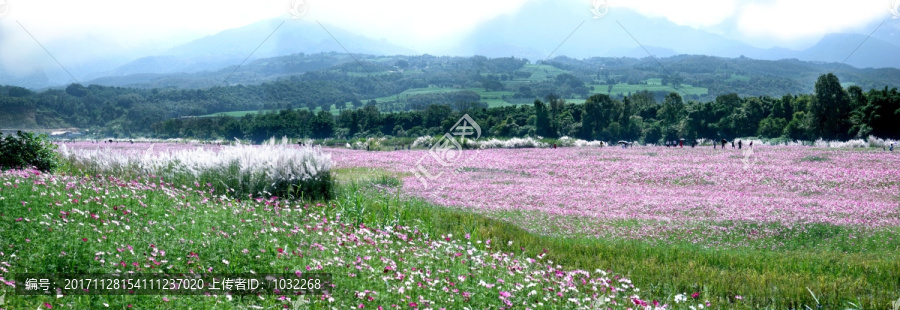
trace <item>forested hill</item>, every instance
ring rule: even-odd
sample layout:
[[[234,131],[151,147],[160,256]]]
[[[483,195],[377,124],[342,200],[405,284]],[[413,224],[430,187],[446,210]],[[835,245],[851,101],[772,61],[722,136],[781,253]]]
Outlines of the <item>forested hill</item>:
[[[811,85],[820,74],[835,73],[846,83],[857,84],[864,88],[877,88],[900,83],[900,70],[891,68],[873,69],[860,69],[837,63],[811,62],[789,59],[775,61],[746,58],[727,58],[691,55],[681,55],[655,60],[651,58],[608,58],[602,57],[580,60],[563,56],[554,58],[546,63],[577,76],[587,84],[621,83],[636,84],[646,83],[648,79],[670,76],[677,82],[710,89],[709,99],[722,94],[734,92],[744,96],[778,96],[788,93],[808,93],[812,91]],[[356,61],[393,66],[401,60],[410,64],[413,69],[451,65],[448,70],[459,69],[457,62],[465,62],[466,58],[455,57],[413,56],[395,56],[349,55],[331,52],[318,54],[300,54],[256,60],[240,67],[232,66],[219,70],[194,73],[160,74],[136,74],[124,76],[98,78],[87,83],[108,86],[143,88],[153,88],[202,89],[225,85],[250,85],[273,81],[312,71],[336,67],[352,63],[361,72]],[[489,73],[490,68],[474,68]],[[512,72],[492,72],[499,74]]]
[[[90,129],[103,135],[124,137],[129,136],[161,135],[156,129],[164,121],[177,118],[228,115],[239,116],[265,110],[297,109],[329,112],[336,115],[341,111],[371,105],[376,111],[387,112],[422,110],[433,104],[444,104],[459,110],[475,107],[531,106],[535,99],[557,98],[580,104],[593,95],[602,94],[619,103],[637,95],[655,104],[664,103],[672,92],[687,104],[717,101],[721,97],[732,93],[741,98],[763,97],[780,98],[787,94],[812,94],[818,77],[835,69],[844,89],[853,86],[862,91],[890,89],[900,85],[900,69],[859,69],[835,63],[811,63],[794,60],[766,61],[743,58],[732,59],[703,56],[677,56],[659,59],[609,58],[573,59],[559,56],[542,64],[533,64],[523,59],[511,58],[411,56],[380,56],[358,55],[348,57],[333,53],[279,57],[252,62],[240,68],[227,68],[219,72],[176,76],[159,76],[143,81],[138,77],[122,78],[135,84],[131,87],[71,84],[63,89],[51,89],[38,92],[17,87],[0,87],[0,128],[73,128]],[[527,127],[527,120],[516,123]],[[199,88],[182,88],[186,84]]]

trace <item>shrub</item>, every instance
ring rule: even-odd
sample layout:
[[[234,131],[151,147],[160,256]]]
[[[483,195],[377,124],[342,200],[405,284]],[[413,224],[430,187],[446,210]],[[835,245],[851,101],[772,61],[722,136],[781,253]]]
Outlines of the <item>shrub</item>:
[[[57,146],[51,143],[45,135],[35,135],[31,133],[18,131],[15,135],[11,135],[4,137],[0,133],[0,169],[15,169],[34,168],[43,171],[50,172],[58,167],[58,159],[55,151]]]

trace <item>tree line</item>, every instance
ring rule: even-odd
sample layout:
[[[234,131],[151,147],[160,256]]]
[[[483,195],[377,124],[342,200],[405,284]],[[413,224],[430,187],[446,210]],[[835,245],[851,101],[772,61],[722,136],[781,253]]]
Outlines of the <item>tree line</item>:
[[[721,95],[708,102],[686,101],[677,92],[670,93],[659,101],[654,93],[643,91],[619,99],[603,94],[592,95],[581,104],[573,104],[553,94],[527,105],[488,108],[474,104],[433,104],[418,110],[382,114],[373,104],[354,110],[343,110],[337,115],[322,111],[314,113],[296,108],[241,117],[215,117],[166,120],[152,125],[153,135],[160,138],[185,137],[203,139],[223,139],[243,138],[260,141],[273,136],[322,139],[327,138],[345,139],[388,136],[411,137],[444,134],[464,112],[473,117],[485,131],[485,135],[496,137],[540,136],[550,138],[565,136],[604,141],[621,140],[655,143],[668,140],[705,138],[712,139],[742,137],[781,138],[795,140],[844,140],[871,136],[900,139],[900,92],[895,88],[872,89],[865,93],[858,85],[843,88],[835,74],[819,76],[814,86],[814,93],[799,95],[741,97],[736,94]]]

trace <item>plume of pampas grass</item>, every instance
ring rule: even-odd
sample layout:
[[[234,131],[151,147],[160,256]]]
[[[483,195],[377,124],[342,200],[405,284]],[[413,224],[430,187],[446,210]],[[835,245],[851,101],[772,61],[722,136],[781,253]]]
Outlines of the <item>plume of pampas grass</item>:
[[[330,155],[315,147],[297,147],[284,138],[280,142],[273,138],[258,146],[246,145],[238,142],[231,146],[213,146],[168,150],[164,144],[154,144],[146,149],[118,149],[114,151],[104,147],[70,148],[64,144],[59,147],[59,155],[74,170],[88,174],[103,174],[126,178],[154,176],[163,178],[166,182],[174,182],[183,184],[208,183],[217,190],[244,195],[261,195],[329,197],[331,188],[331,170],[334,164]]]

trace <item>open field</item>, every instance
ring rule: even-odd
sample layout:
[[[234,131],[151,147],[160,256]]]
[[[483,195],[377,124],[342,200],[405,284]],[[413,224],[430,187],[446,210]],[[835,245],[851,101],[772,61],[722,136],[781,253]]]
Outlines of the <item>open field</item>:
[[[900,296],[900,179],[896,152],[757,145],[753,153],[731,149],[640,147],[630,148],[484,149],[439,156],[454,163],[446,168],[425,150],[380,152],[323,149],[333,160],[334,195],[327,201],[306,201],[240,194],[191,177],[192,172],[145,176],[103,172],[103,166],[118,167],[92,152],[99,144],[66,144],[70,156],[92,158],[97,164],[88,172],[70,163],[58,174],[11,170],[0,174],[0,292],[9,308],[182,308],[207,309],[448,308],[635,308],[700,309],[818,308],[883,309]],[[253,298],[215,294],[195,296],[21,296],[13,293],[14,274],[25,271],[99,273],[130,272],[199,273],[331,273],[334,285],[326,296],[265,295]],[[168,153],[195,154],[197,146],[216,153],[229,150],[226,146],[130,143],[99,146],[105,152],[154,163],[173,157],[171,169],[186,161]],[[423,181],[412,170],[418,164],[438,178]],[[244,152],[248,158],[268,152]],[[141,165],[132,164],[128,171],[140,171]]]
[[[583,246],[586,253],[569,256],[567,260],[580,266],[610,265],[624,268],[633,280],[649,284],[654,293],[700,286],[723,298],[730,292],[751,296],[760,305],[771,304],[798,307],[803,300],[812,303],[808,287],[829,309],[849,301],[875,305],[900,298],[900,169],[895,164],[898,154],[889,152],[762,146],[749,155],[743,151],[702,148],[669,149],[664,147],[489,150],[464,151],[456,170],[445,170],[424,151],[375,153],[333,150],[338,167],[368,166],[404,173],[404,192],[432,202],[506,221],[538,235],[561,237],[563,247]],[[444,172],[438,180],[424,183],[410,172],[424,155],[423,166],[432,175]]]
[[[398,100],[403,103],[403,98],[410,95],[430,93],[442,93],[468,90],[478,93],[481,97],[482,102],[488,103],[489,107],[513,105],[501,99],[504,96],[511,96],[515,93],[509,90],[503,91],[487,91],[483,88],[458,88],[446,87],[442,88],[436,87],[430,87],[428,88],[420,88],[410,89],[398,94],[386,97],[372,98],[365,99],[364,102],[374,99],[379,103],[396,103]]]
[[[690,85],[680,85],[677,89],[670,86],[658,84],[634,85],[621,83],[613,85],[611,92],[608,92],[609,88],[609,84],[593,84],[588,86],[594,87],[593,93],[606,94],[613,96],[621,95],[626,96],[640,91],[661,92],[677,92],[681,94],[694,95],[702,96],[708,94],[708,88],[694,87]]]
[[[682,292],[658,296],[646,296],[631,281],[607,268],[570,269],[549,259],[549,250],[538,251],[524,239],[520,245],[496,233],[530,234],[511,225],[473,214],[466,214],[396,195],[387,190],[401,183],[386,172],[368,169],[340,169],[334,173],[338,181],[335,198],[319,202],[239,195],[190,178],[193,172],[165,176],[149,175],[124,179],[97,172],[109,166],[114,171],[123,171],[122,164],[108,163],[91,151],[97,150],[151,163],[169,160],[170,168],[184,165],[178,153],[198,157],[196,147],[179,144],[129,144],[106,148],[85,144],[67,144],[67,161],[87,158],[96,161],[91,174],[71,163],[58,175],[29,170],[13,170],[0,173],[0,237],[3,249],[0,256],[0,295],[9,309],[94,308],[264,309],[431,308],[594,308],[599,306],[620,309],[641,305],[679,309],[712,305],[706,294]],[[289,277],[300,277],[307,273],[331,273],[325,295],[270,294],[257,296],[232,296],[210,288],[194,295],[159,294],[151,295],[74,295],[69,291],[29,297],[13,292],[24,285],[15,275],[19,273],[159,273],[177,278],[179,274],[212,273],[275,273]],[[257,152],[244,152],[244,160],[266,159],[264,146]],[[231,152],[230,146],[203,146],[203,152]],[[141,162],[130,162],[128,172],[144,169]],[[469,226],[454,225],[464,219]],[[508,250],[521,245],[522,251]]]

